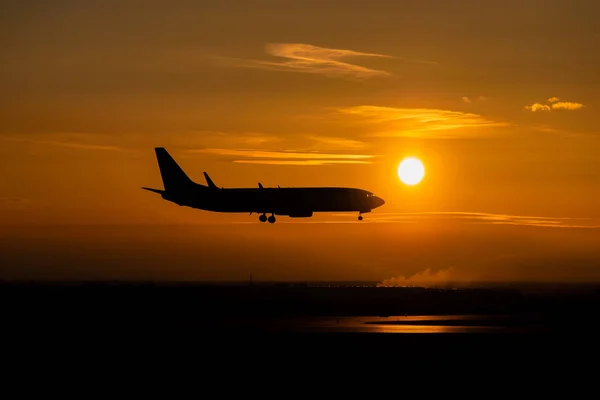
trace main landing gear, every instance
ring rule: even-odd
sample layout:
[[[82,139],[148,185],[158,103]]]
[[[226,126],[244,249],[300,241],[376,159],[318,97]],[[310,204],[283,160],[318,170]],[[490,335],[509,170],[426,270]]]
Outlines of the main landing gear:
[[[259,221],[262,222],[267,222],[267,221],[272,224],[276,222],[276,218],[275,218],[274,214],[273,214],[267,218],[267,217],[264,213],[259,216]]]

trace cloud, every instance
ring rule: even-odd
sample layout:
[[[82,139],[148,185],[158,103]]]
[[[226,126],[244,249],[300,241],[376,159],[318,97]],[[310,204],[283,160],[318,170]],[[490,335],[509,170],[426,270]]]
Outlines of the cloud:
[[[404,108],[399,108],[364,105],[339,109],[342,114],[356,116],[370,123],[384,125],[374,136],[404,137],[427,138],[433,139],[448,138],[480,137],[486,134],[484,128],[501,127],[508,126],[508,123],[491,120],[478,114],[436,109]]]
[[[525,106],[526,109],[532,111],[532,112],[545,111],[550,111],[551,109],[552,108],[548,105],[546,105],[538,103],[535,103],[529,106]]]
[[[537,216],[525,216],[502,214],[471,212],[386,212],[376,211],[370,214],[362,221],[357,221],[355,213],[327,213],[322,215],[322,219],[306,219],[282,221],[284,223],[318,224],[327,223],[333,224],[346,223],[371,224],[417,224],[431,222],[442,222],[446,224],[453,222],[460,224],[507,225],[536,228],[594,230],[600,230],[600,219],[596,218],[555,217]]]
[[[249,145],[260,145],[271,142],[275,142],[281,140],[281,138],[268,134],[251,132],[247,133],[228,133],[216,132],[215,135],[225,139],[230,142],[243,143]]]
[[[434,271],[428,268],[423,271],[414,274],[407,277],[403,276],[394,277],[389,279],[386,279],[376,285],[379,287],[405,287],[409,286],[424,287],[446,287],[458,283],[464,283],[469,282],[472,278],[460,275],[452,266],[451,268]]]
[[[23,142],[38,145],[54,146],[71,148],[81,150],[112,151],[123,151],[121,147],[109,145],[105,145],[91,142],[95,137],[95,135],[87,134],[41,134],[37,135],[30,135],[26,137],[8,136],[1,136],[0,139],[4,141],[17,142]]]
[[[552,108],[554,109],[558,109],[575,110],[582,108],[584,105],[580,103],[572,102],[557,102],[552,104]]]
[[[35,143],[64,147],[72,148],[82,150],[88,150],[111,151],[121,151],[122,149],[116,146],[110,146],[90,144],[80,143],[67,142],[47,141],[38,141]]]
[[[258,132],[230,132],[208,131],[190,131],[180,135],[172,134],[169,135],[169,139],[176,137],[177,141],[175,147],[199,148],[197,147],[226,148],[230,147],[232,143],[235,143],[235,147],[250,148],[283,147],[287,144],[293,144],[296,149],[299,147],[308,150],[328,152],[336,150],[356,150],[366,147],[366,143],[353,139],[336,136],[326,136],[313,134],[289,133],[285,132],[281,134],[269,134]]]
[[[233,162],[239,163],[291,165],[313,165],[336,164],[367,164],[372,162],[374,155],[354,154],[323,153],[317,152],[283,151],[252,149],[205,148],[201,149],[188,150],[187,153],[203,153],[234,157],[242,157],[246,159],[234,159]]]
[[[318,136],[309,135],[307,138],[320,144],[332,147],[343,149],[360,149],[365,147],[365,143],[360,141],[338,137]]]
[[[238,163],[252,164],[275,165],[285,165],[308,166],[318,166],[322,165],[343,164],[369,164],[372,162],[360,160],[233,160],[233,162]]]
[[[239,146],[263,146],[269,144],[277,143],[283,141],[282,137],[272,134],[268,134],[260,132],[231,132],[209,131],[190,131],[179,135],[178,146],[187,147],[196,147],[206,145],[213,147],[226,147],[232,143],[235,143]]]
[[[471,104],[476,101],[480,102],[489,100],[488,99],[488,97],[483,96],[479,96],[475,98],[471,98],[466,96],[464,96],[460,98],[464,103],[469,104]]]
[[[364,154],[361,150],[367,146],[364,142],[343,137],[308,134],[279,135],[256,133],[231,133],[210,131],[201,133],[195,141],[191,135],[187,135],[188,144],[180,146],[188,149],[183,152],[187,154],[202,153],[225,157],[232,162],[250,164],[287,165],[316,165],[339,164],[368,164],[373,162],[375,155]]]
[[[338,76],[351,77],[357,79],[392,75],[388,72],[369,68],[340,60],[352,57],[394,58],[386,55],[348,50],[326,48],[300,43],[274,43],[266,45],[265,50],[271,56],[287,59],[283,61],[268,61],[218,57],[221,62],[234,66],[241,67],[306,73],[321,74],[328,76]]]
[[[524,108],[532,112],[536,112],[541,111],[548,112],[552,110],[562,109],[563,110],[576,110],[585,106],[581,103],[560,101],[559,97],[552,97],[547,100],[548,104],[535,103],[531,105],[526,105]]]
[[[550,228],[592,229],[600,229],[600,222],[591,218],[556,217],[536,216],[525,216],[502,214],[470,212],[417,212],[415,213],[376,213],[370,216],[370,219],[375,219],[388,222],[396,222],[413,223],[427,218],[439,220],[446,218],[468,223],[479,223],[495,225],[511,225]]]
[[[483,96],[479,96],[475,98],[467,97],[469,96],[464,96],[460,98],[464,103],[469,104],[471,104],[477,101],[480,102],[488,100],[488,97]]]
[[[117,135],[97,133],[34,133],[7,135],[0,135],[0,141],[20,143],[30,145],[53,147],[61,147],[91,151],[119,152],[139,150],[146,151],[149,143],[169,148],[176,148],[189,149],[206,147],[223,148],[231,146],[233,142],[236,146],[253,148],[266,146],[281,145],[286,139],[281,136],[259,132],[229,132],[206,130],[185,130],[166,133],[156,133],[134,132]]]
[[[199,149],[197,150],[190,150],[187,152],[196,153],[209,153],[223,155],[240,156],[254,158],[279,158],[284,159],[288,158],[297,159],[319,159],[323,158],[330,159],[367,159],[375,157],[371,155],[347,154],[330,154],[311,152],[283,151],[270,151],[250,149]]]

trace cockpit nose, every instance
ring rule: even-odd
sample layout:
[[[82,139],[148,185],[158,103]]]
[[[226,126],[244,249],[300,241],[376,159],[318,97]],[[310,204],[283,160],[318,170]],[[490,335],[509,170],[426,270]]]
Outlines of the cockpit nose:
[[[372,200],[371,198],[372,204],[372,208],[376,208],[381,206],[385,204],[385,201],[381,198],[377,196],[372,196]]]

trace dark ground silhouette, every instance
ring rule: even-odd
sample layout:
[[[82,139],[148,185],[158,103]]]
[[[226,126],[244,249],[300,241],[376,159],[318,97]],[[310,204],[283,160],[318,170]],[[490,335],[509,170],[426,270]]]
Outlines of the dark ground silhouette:
[[[600,302],[600,290],[598,286],[585,285],[566,288],[540,287],[537,291],[515,287],[468,289],[448,289],[357,287],[315,287],[303,284],[233,284],[225,285],[170,283],[124,283],[120,282],[76,283],[17,283],[5,282],[0,284],[0,297],[4,335],[18,342],[26,341],[30,345],[72,348],[79,342],[104,346],[109,344],[141,349],[147,341],[154,350],[162,347],[175,348],[184,344],[220,343],[204,348],[204,352],[242,350],[265,351],[282,348],[294,354],[303,354],[308,349],[315,351],[401,351],[403,357],[468,355],[504,357],[517,352],[522,348],[547,356],[562,351],[572,355],[574,345],[581,345],[584,338],[595,337],[600,331],[596,323]],[[519,333],[472,334],[468,333],[419,334],[369,333],[313,330],[305,321],[321,316],[331,321],[348,316],[399,316],[473,314],[480,317],[478,322],[465,322],[464,326],[499,324],[506,327],[520,327]],[[461,325],[455,322],[420,322],[415,325]],[[554,338],[551,352],[540,336],[550,335]],[[391,318],[379,325],[393,325],[397,319]],[[493,322],[492,315],[502,315],[501,323]],[[578,337],[577,341],[566,341],[565,337]],[[560,345],[569,342],[569,349]]]
[[[118,371],[128,377],[132,374],[158,374],[162,380],[165,373],[189,374],[206,386],[206,377],[252,376],[269,380],[276,374],[309,382],[348,370],[361,374],[379,371],[397,375],[399,371],[435,373],[474,371],[507,380],[519,370],[527,376],[533,371],[576,371],[598,355],[597,337],[600,332],[596,322],[600,303],[600,291],[597,286],[553,287],[507,287],[453,290],[414,288],[340,287],[314,287],[302,284],[231,284],[227,285],[105,282],[87,283],[18,283],[2,282],[0,291],[3,361],[16,376],[46,376],[67,366],[68,377],[100,370],[103,378]],[[409,319],[414,315],[472,314],[476,320],[463,321],[463,325],[493,325],[498,323],[515,328],[491,333],[386,333],[312,329],[308,320],[322,318],[331,322],[354,316],[372,316],[382,327]],[[459,325],[457,321],[430,321],[414,323],[432,325]],[[503,375],[491,374],[495,370],[501,371]]]

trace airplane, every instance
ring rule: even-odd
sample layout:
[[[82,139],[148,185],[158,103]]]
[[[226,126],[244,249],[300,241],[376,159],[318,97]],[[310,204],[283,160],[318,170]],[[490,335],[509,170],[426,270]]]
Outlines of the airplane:
[[[275,223],[276,219],[275,215],[286,216],[293,218],[305,218],[312,217],[314,212],[359,212],[358,221],[363,219],[362,214],[384,205],[385,201],[371,192],[362,189],[339,187],[306,187],[266,188],[259,182],[257,188],[219,188],[205,171],[206,187],[191,180],[164,147],[156,147],[155,152],[163,184],[164,190],[142,187],[145,190],[160,194],[163,199],[181,206],[215,212],[260,214],[259,221],[264,222]]]

